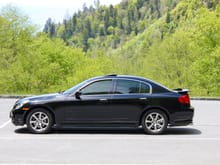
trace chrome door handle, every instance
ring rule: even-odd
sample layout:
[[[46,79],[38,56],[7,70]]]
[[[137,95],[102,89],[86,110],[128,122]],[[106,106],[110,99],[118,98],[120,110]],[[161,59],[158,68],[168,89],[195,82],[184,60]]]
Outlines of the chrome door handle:
[[[107,99],[99,99],[99,101],[107,101]]]

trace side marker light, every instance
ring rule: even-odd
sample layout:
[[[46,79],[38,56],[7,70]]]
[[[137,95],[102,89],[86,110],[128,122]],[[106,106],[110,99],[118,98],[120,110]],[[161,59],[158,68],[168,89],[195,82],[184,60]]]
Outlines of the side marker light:
[[[31,108],[24,108],[26,107],[22,108],[22,110],[26,111],[30,109]]]

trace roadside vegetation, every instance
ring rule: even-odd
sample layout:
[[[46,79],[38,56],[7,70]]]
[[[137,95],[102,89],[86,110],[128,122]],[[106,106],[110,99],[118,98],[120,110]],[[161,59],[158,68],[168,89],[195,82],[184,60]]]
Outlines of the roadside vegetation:
[[[39,32],[26,16],[18,9],[12,6],[6,6],[0,10],[0,94],[36,94],[53,92],[65,90],[79,82],[90,77],[112,73],[137,75],[149,78],[159,82],[170,88],[188,88],[193,96],[220,96],[220,5],[219,0],[123,0],[120,4],[113,6],[101,6],[97,0],[93,6],[84,6],[82,10],[64,19],[62,23],[55,23],[49,18],[46,23],[43,31]]]

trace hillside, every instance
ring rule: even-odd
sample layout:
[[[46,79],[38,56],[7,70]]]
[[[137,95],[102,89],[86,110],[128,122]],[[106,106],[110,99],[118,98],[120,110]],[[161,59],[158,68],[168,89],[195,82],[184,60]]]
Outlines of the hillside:
[[[100,6],[97,0],[95,5],[90,7],[84,6],[83,10],[78,12],[67,18],[62,23],[56,24],[49,18],[43,32],[37,33],[33,26],[28,23],[27,17],[19,13],[19,10],[13,7],[7,7],[1,10],[0,21],[0,66],[0,93],[45,93],[64,90],[85,79],[93,76],[107,74],[111,73],[139,75],[153,79],[171,88],[189,88],[193,96],[220,96],[220,21],[219,17],[220,13],[220,4],[219,0],[135,0],[123,0],[120,4],[113,6]]]
[[[123,0],[120,4],[113,6],[114,5],[106,6],[100,6],[99,2],[98,0],[94,2],[94,6],[87,7],[86,4],[83,6],[83,10],[76,13],[64,19],[62,23],[56,24],[49,18],[44,27],[44,32],[48,33],[51,38],[56,37],[60,37],[70,46],[83,48],[84,51],[100,48],[106,48],[111,47],[113,50],[121,46],[132,37],[137,35],[141,33],[151,25],[155,21],[164,15],[175,7],[179,0]],[[166,19],[169,21],[169,18]]]
[[[193,95],[219,95],[220,91],[219,84],[219,75],[220,66],[218,65],[219,59],[219,30],[220,26],[218,17],[219,11],[219,0],[194,0],[190,1],[186,0],[178,1],[173,0],[168,1],[164,0],[134,0],[128,1],[126,0],[115,6],[98,6],[88,8],[85,6],[83,11],[74,14],[72,18],[64,20],[63,24],[53,25],[56,27],[53,35],[49,32],[51,37],[61,37],[69,45],[75,47],[80,47],[92,57],[101,56],[108,58],[113,65],[109,72],[128,74],[137,74],[143,76],[149,77],[163,83],[171,88],[184,87],[191,89]],[[72,32],[68,34],[68,25],[72,24]],[[57,32],[63,29],[62,35]],[[77,22],[74,24],[70,23]]]

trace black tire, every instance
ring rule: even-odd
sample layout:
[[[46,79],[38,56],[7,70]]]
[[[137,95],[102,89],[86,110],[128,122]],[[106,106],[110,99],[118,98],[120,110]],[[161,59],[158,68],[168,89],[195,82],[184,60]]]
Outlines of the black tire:
[[[149,134],[154,135],[162,134],[166,129],[168,124],[168,120],[166,114],[160,110],[154,109],[147,111],[144,115],[142,119],[142,126],[145,132],[145,133]]]
[[[31,133],[38,134],[42,134],[49,133],[51,130],[53,124],[53,120],[52,116],[50,112],[46,110],[41,108],[38,108],[33,110],[28,114],[26,122],[27,126],[27,127]]]

